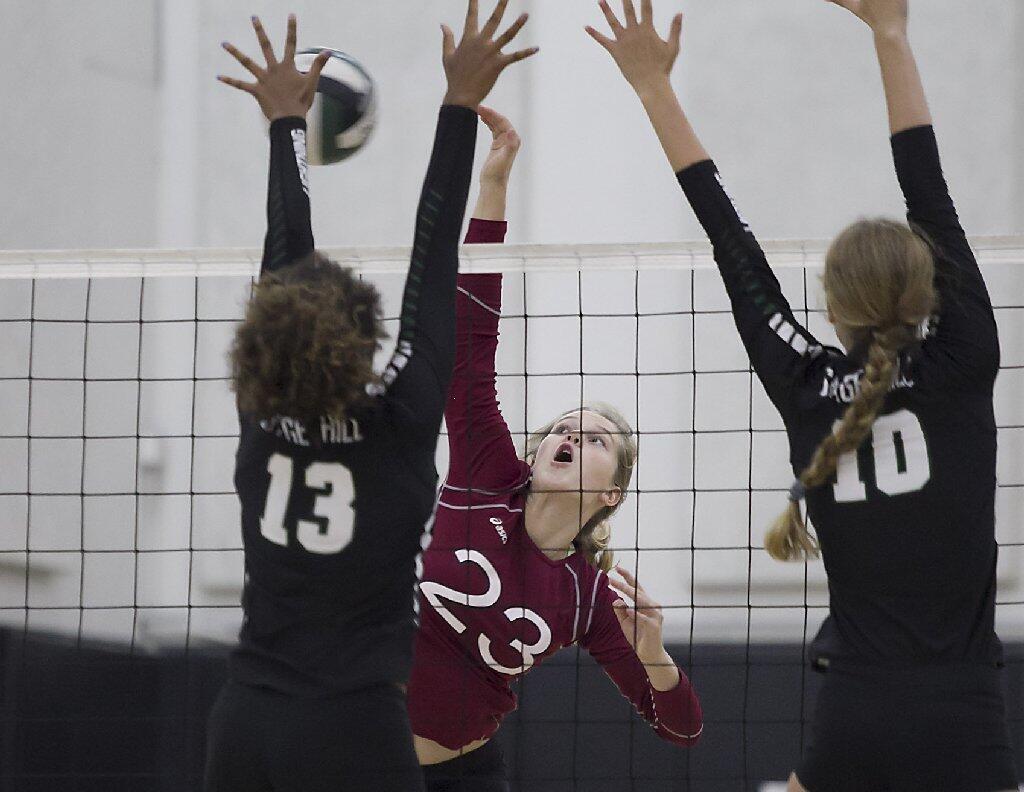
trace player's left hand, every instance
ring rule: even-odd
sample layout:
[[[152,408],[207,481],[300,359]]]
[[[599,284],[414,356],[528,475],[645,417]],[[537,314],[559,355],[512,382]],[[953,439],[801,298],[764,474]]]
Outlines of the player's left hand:
[[[600,0],[599,5],[611,29],[613,37],[607,37],[590,26],[585,27],[586,32],[611,54],[623,75],[638,94],[666,81],[679,54],[681,42],[682,14],[677,14],[673,19],[667,40],[662,39],[654,27],[652,0],[640,0],[641,12],[638,20],[633,0],[623,0],[623,12],[625,24],[621,23],[609,6],[607,0]]]
[[[609,584],[634,602],[634,606],[619,598],[613,604],[613,608],[626,638],[643,664],[657,664],[665,655],[662,632],[663,624],[663,616],[661,606],[638,583],[635,577],[628,570],[617,564],[614,568],[622,580],[609,576]]]
[[[281,61],[277,60],[271,43],[258,17],[252,16],[252,24],[265,59],[265,68],[261,66],[228,42],[223,42],[222,47],[257,79],[252,83],[221,75],[217,77],[218,81],[254,96],[269,121],[292,116],[304,118],[312,104],[321,71],[330,57],[328,52],[324,51],[317,56],[307,74],[297,70],[294,59],[296,47],[296,17],[289,14],[285,48]]]

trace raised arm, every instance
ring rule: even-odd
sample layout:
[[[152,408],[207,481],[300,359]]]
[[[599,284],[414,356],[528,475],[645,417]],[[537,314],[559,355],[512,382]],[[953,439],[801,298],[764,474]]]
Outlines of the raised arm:
[[[489,107],[479,106],[478,111],[480,118],[487,126],[492,135],[491,148],[480,172],[478,200],[472,215],[474,220],[501,223],[506,222],[508,188],[513,166],[521,146],[521,138],[509,119]],[[500,239],[479,240],[481,242],[504,242],[504,236]],[[466,239],[467,244],[477,240]]]
[[[600,0],[599,5],[614,35],[610,39],[589,25],[585,29],[613,58],[623,75],[641,101],[674,172],[678,172],[709,157],[686,116],[671,85],[670,74],[680,51],[682,14],[677,14],[673,19],[667,40],[662,40],[654,28],[652,0],[641,0],[641,15],[638,20],[632,0],[623,0],[624,24],[620,22],[606,0]]]
[[[932,120],[919,72],[907,35],[909,8],[907,0],[828,0],[853,13],[868,25],[873,33],[879,64],[881,68],[889,119],[890,133],[894,135],[912,128],[931,124]]]
[[[598,573],[592,598],[592,611],[585,613],[584,632],[580,642],[603,668],[618,688],[663,739],[681,745],[693,745],[699,738],[703,729],[702,711],[699,699],[689,680],[668,654],[663,645],[661,608],[625,568],[615,567],[621,580]],[[635,603],[630,606],[609,589],[608,583]]]
[[[294,56],[296,48],[296,17],[289,14],[285,50],[279,62],[260,20],[254,16],[252,23],[265,60],[265,66],[260,66],[227,41],[221,45],[257,80],[251,83],[220,75],[219,81],[250,94],[256,99],[270,124],[270,161],[267,206],[267,231],[264,243],[261,272],[271,271],[301,259],[313,250],[306,154],[306,115],[312,103],[320,73],[330,55],[325,51],[317,57],[308,73],[301,73],[295,68]]]
[[[269,132],[271,148],[267,196],[267,230],[265,235],[261,265],[261,275],[302,259],[314,249],[307,170],[306,127],[305,118],[286,117],[272,121]]]
[[[502,276],[498,274],[459,274],[456,304],[456,360],[445,413],[449,439],[450,459],[446,487],[456,492],[474,489],[501,491],[522,485],[530,469],[519,460],[497,399],[495,362],[501,301]],[[502,243],[508,226],[505,220],[508,186],[512,168],[521,144],[519,136],[510,121],[489,108],[479,107],[479,114],[492,133],[491,150],[481,170],[479,196],[465,240],[467,244]]]
[[[604,0],[599,3],[614,35],[610,38],[588,27],[587,32],[611,54],[623,75],[640,98],[680,184],[711,243],[717,263],[731,301],[734,318],[753,367],[784,419],[788,415],[793,384],[805,375],[806,365],[822,348],[795,317],[754,235],[739,215],[724,188],[720,176],[689,121],[670,82],[670,72],[679,53],[682,21],[681,14],[674,17],[668,39],[662,40],[653,26],[652,0],[642,0],[639,20],[632,0],[623,0],[625,22],[621,23]]]
[[[942,172],[940,157],[925,92],[908,36],[909,0],[829,0],[859,17],[872,31],[887,104],[892,149],[897,176],[906,201],[908,222],[932,243],[937,253],[936,285],[940,295],[939,326],[932,342],[947,353],[955,369],[961,371],[968,381],[990,381],[998,370],[999,354],[997,331],[990,299],[975,257],[960,222]]]
[[[438,125],[432,157],[420,199],[411,262],[405,288],[396,350],[381,379],[395,401],[405,403],[409,417],[436,438],[455,359],[455,304],[459,241],[471,177],[477,123],[476,106],[486,97],[504,68],[537,52],[535,48],[504,55],[500,49],[512,41],[526,22],[528,16],[522,14],[502,35],[497,35],[508,0],[501,0],[486,23],[478,27],[478,0],[469,1],[464,33],[457,46],[452,31],[443,25],[443,58],[448,86]]]

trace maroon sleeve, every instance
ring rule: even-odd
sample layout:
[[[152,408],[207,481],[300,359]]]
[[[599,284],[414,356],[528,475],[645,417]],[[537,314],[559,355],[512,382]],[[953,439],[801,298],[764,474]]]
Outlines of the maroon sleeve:
[[[471,218],[465,240],[465,244],[499,244],[504,242],[507,231],[507,221],[494,221]]]
[[[450,453],[449,469],[446,485],[450,487],[503,491],[520,487],[528,476],[528,468],[518,457],[508,428],[500,412],[496,389],[495,357],[498,339],[502,278],[501,274],[459,274],[456,306],[456,362],[445,413]],[[503,242],[507,223],[472,219],[466,239],[467,243]]]
[[[609,590],[605,574],[598,573],[592,595],[592,607],[588,617],[589,623],[580,643],[603,668],[624,697],[628,699],[661,738],[679,745],[688,746],[697,743],[703,729],[702,711],[699,699],[685,673],[680,670],[680,683],[671,691],[657,691],[651,685],[643,665],[626,639],[612,606],[617,596]]]

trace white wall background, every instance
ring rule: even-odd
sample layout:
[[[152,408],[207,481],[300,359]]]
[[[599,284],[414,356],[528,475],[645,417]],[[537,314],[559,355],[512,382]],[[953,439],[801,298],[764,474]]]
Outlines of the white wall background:
[[[380,82],[381,124],[371,146],[355,160],[314,174],[314,228],[325,245],[405,244],[411,237],[412,215],[429,151],[435,110],[443,90],[438,22],[460,23],[463,0],[342,0],[326,3],[309,0],[139,0],[133,1],[5,0],[0,38],[0,99],[8,110],[0,119],[0,246],[7,248],[170,246],[254,246],[262,239],[267,140],[253,100],[213,81],[216,72],[242,73],[218,45],[225,38],[256,54],[248,15],[258,12],[279,44],[287,11],[299,14],[300,46],[331,44],[359,56]],[[820,0],[664,0],[656,4],[662,30],[677,7],[685,11],[684,50],[674,76],[688,109],[755,231],[767,238],[828,237],[855,215],[901,210],[887,151],[884,105],[869,35],[855,19]],[[526,141],[513,189],[511,242],[661,241],[700,237],[637,102],[605,53],[582,32],[583,24],[603,22],[592,0],[514,0],[511,11],[529,10],[533,16],[520,41],[542,46],[541,55],[505,76],[489,101],[517,121]],[[1024,232],[1024,6],[1017,0],[918,0],[913,7],[912,33],[936,117],[946,166],[965,224],[973,235]]]

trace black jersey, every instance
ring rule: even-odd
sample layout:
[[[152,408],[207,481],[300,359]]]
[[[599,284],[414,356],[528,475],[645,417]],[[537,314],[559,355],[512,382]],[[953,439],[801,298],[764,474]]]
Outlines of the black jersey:
[[[431,514],[436,488],[435,449],[455,355],[454,315],[459,240],[472,171],[477,115],[466,107],[442,107],[433,152],[419,204],[412,257],[403,300],[397,347],[368,408],[343,419],[324,417],[312,425],[284,415],[260,422],[242,414],[234,482],[240,499],[245,556],[244,621],[231,664],[231,677],[240,682],[302,696],[326,695],[381,683],[404,682],[410,670],[414,627],[415,566],[423,533]],[[272,123],[267,233],[262,270],[274,270],[307,255],[313,248],[306,170],[305,123],[293,117]]]
[[[1000,661],[1001,649],[994,631],[996,548],[994,533],[996,443],[992,388],[1000,363],[994,314],[978,265],[962,230],[942,174],[933,129],[927,125],[895,134],[891,140],[897,174],[907,202],[909,224],[933,242],[936,253],[940,309],[924,342],[902,352],[892,388],[870,434],[859,450],[842,456],[834,480],[808,493],[807,509],[820,543],[830,591],[830,611],[811,648],[811,659],[824,666],[833,658],[850,662],[895,665]],[[755,238],[737,214],[711,161],[705,161],[678,173],[678,179],[710,239],[752,367],[785,422],[794,474],[801,472],[858,391],[864,355],[821,346],[795,317]]]

